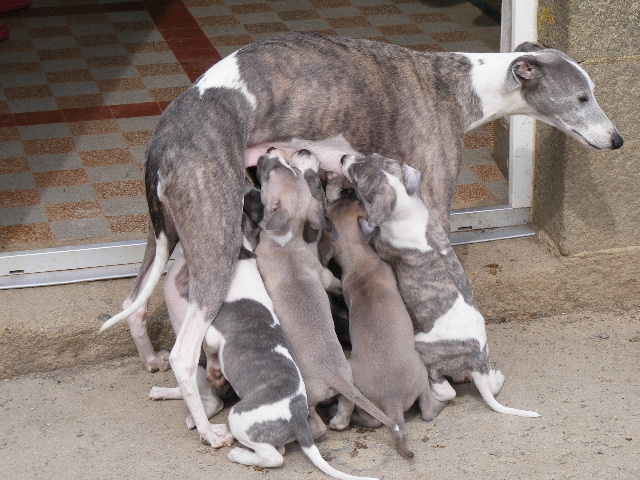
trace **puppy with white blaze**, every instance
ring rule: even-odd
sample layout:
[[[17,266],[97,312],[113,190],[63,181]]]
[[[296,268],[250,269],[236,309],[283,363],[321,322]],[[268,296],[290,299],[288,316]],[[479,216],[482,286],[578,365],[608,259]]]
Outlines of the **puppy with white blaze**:
[[[243,222],[245,232],[244,245],[224,303],[206,334],[203,346],[209,363],[217,355],[222,372],[241,400],[231,408],[228,418],[230,433],[225,434],[226,425],[218,425],[218,434],[229,446],[234,438],[248,448],[234,447],[227,455],[230,460],[241,464],[270,468],[283,465],[284,444],[297,440],[303,452],[318,469],[335,478],[346,480],[376,480],[350,475],[336,470],[324,460],[315,444],[307,419],[308,415],[307,397],[304,382],[295,362],[257,268],[255,256],[251,251],[254,246],[246,234],[252,224],[245,215]],[[154,387],[149,395],[156,400],[181,398],[178,387],[166,389]],[[222,409],[222,401],[203,398],[207,413],[213,415]],[[177,260],[182,278],[188,278],[188,269],[183,257]],[[169,311],[180,311],[172,306]],[[183,300],[186,306],[187,293]]]
[[[471,378],[488,405],[496,412],[529,417],[539,417],[537,413],[503,406],[493,398],[500,390],[504,382],[504,375],[499,371],[491,369],[484,318],[477,309],[472,289],[461,267],[444,229],[425,202],[416,195],[422,179],[420,173],[412,167],[374,153],[365,159],[346,154],[342,159],[344,175],[352,182],[367,211],[367,219],[361,218],[360,225],[363,236],[371,241],[381,258],[394,266],[400,291],[416,329],[415,346],[427,368],[433,397],[442,402],[453,399],[456,393],[448,380],[460,381]]]

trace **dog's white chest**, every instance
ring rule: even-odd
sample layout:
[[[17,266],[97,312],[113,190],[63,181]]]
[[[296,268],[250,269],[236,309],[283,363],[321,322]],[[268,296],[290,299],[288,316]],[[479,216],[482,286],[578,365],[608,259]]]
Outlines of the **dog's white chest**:
[[[480,350],[484,349],[487,339],[484,318],[477,310],[465,302],[460,293],[452,306],[446,313],[436,320],[432,329],[428,332],[423,332],[415,335],[415,342],[430,343],[449,340],[461,340],[474,339],[478,341],[480,345]]]
[[[392,215],[392,219],[380,225],[381,238],[393,247],[397,249],[414,249],[424,252],[430,252],[432,249],[427,240],[426,234],[429,217],[429,211],[422,201],[415,195],[408,195],[403,184],[395,177],[385,172],[389,182],[396,192],[396,205]]]

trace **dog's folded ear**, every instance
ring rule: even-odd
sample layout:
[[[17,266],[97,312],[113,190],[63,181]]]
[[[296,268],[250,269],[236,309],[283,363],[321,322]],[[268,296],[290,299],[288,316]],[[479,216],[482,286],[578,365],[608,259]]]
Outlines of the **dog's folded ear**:
[[[520,44],[514,49],[514,52],[534,52],[547,49],[543,46],[539,44],[532,42],[524,42]]]
[[[331,242],[335,242],[338,240],[339,236],[338,232],[334,224],[330,218],[325,214],[325,224],[324,231],[326,231],[329,235]]]
[[[326,267],[335,254],[336,251],[329,234],[325,229],[322,233],[322,236],[318,245],[318,251],[319,259],[322,265]]]
[[[405,163],[402,164],[403,172],[403,177],[406,191],[408,195],[412,195],[417,192],[420,187],[422,180],[422,174],[416,169],[410,166]]]
[[[510,91],[520,87],[527,81],[536,80],[543,76],[542,66],[537,58],[531,55],[524,55],[515,59],[511,64],[504,85],[506,91]]]
[[[371,239],[378,231],[380,227],[372,227],[367,220],[363,217],[358,217],[358,221],[360,228],[361,236],[364,242],[368,243]]]
[[[242,246],[239,253],[238,260],[253,259],[257,258],[257,255],[253,252],[247,249],[246,247]]]
[[[378,227],[389,219],[396,202],[395,193],[390,187],[386,187],[385,192],[376,192],[372,197],[371,202],[366,207],[368,218],[368,224],[372,227]],[[389,199],[389,195],[393,195],[393,198]]]
[[[264,212],[264,208],[261,201],[261,194],[260,190],[252,187],[244,196],[243,209],[244,212],[248,217],[255,225],[259,224],[263,217]]]
[[[311,243],[316,241],[321,230],[321,229],[314,227],[308,220],[303,227],[303,240],[307,243]]]
[[[321,180],[318,173],[310,169],[306,169],[303,175],[309,187],[311,194],[315,200],[320,201],[324,206],[325,200],[325,193],[322,187]]]

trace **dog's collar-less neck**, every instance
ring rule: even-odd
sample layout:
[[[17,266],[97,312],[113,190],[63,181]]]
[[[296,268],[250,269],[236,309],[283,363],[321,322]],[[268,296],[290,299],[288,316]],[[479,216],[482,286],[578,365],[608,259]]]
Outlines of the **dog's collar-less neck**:
[[[472,62],[471,75],[472,87],[481,102],[481,110],[479,114],[467,116],[468,124],[464,126],[467,132],[498,118],[514,114],[527,114],[526,105],[523,101],[520,90],[516,89],[510,92],[505,92],[503,86],[509,72],[509,66],[517,57],[522,55],[521,51],[510,53],[467,53],[463,54]]]

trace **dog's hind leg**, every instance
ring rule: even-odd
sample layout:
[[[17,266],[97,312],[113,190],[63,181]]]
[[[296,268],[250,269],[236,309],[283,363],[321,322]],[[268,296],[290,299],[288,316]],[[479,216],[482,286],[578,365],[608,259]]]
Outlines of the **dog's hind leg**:
[[[233,438],[225,425],[210,425],[198,391],[197,370],[203,340],[226,295],[242,243],[241,228],[243,190],[244,186],[243,153],[240,149],[234,152],[223,152],[221,145],[218,152],[221,158],[232,159],[237,158],[238,162],[231,164],[196,157],[199,152],[187,151],[181,160],[180,175],[171,175],[162,186],[161,199],[164,207],[171,213],[189,270],[189,300],[184,320],[169,358],[170,363],[185,401],[202,441],[216,447],[231,444]]]
[[[198,387],[201,397],[207,418],[213,417],[224,408],[224,404],[218,395],[218,390],[209,382],[205,368],[199,366],[197,371]],[[150,400],[176,400],[183,399],[182,394],[179,387],[163,387],[153,386],[149,393]],[[196,426],[192,416],[190,414],[186,420],[186,424],[189,429],[193,429]]]
[[[353,412],[351,418],[351,423],[355,425],[367,428],[378,428],[382,426],[382,422],[371,415],[359,407],[356,407]]]
[[[149,372],[164,371],[168,370],[170,366],[168,360],[169,352],[165,351],[160,351],[156,353],[148,335],[146,319],[148,304],[148,299],[145,303],[127,317],[127,322],[133,339],[144,366]],[[131,292],[129,296],[124,301],[122,306],[124,310],[128,309],[145,288],[152,273],[152,268],[156,255],[157,242],[152,228],[150,228],[148,234],[146,247],[142,265]],[[175,246],[176,242],[168,241],[168,245],[169,255]]]
[[[352,413],[354,409],[355,405],[353,402],[341,394],[338,398],[338,406],[337,410],[335,414],[330,420],[329,424],[332,429],[339,430],[343,430],[349,425],[351,418]]]
[[[263,468],[273,468],[281,466],[284,462],[283,455],[279,452],[277,448],[269,444],[263,443],[251,443],[246,446],[250,448],[254,451],[239,447],[234,448],[226,455],[230,461],[245,465],[262,467]]]

